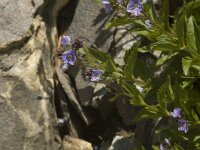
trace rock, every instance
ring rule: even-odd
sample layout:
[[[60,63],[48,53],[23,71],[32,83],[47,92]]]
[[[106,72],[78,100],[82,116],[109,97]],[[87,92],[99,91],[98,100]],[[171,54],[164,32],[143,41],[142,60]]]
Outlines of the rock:
[[[145,149],[151,149],[152,143],[154,139],[154,132],[156,127],[159,122],[160,119],[156,120],[146,119],[145,120],[141,120],[136,123],[135,136],[135,140],[142,145],[143,145]]]
[[[64,73],[60,68],[56,68],[56,72],[58,77],[58,79],[60,82],[62,86],[70,101],[75,110],[77,111],[80,116],[86,124],[87,125],[91,124],[92,122],[92,121],[85,112],[84,110],[79,103],[79,102],[73,89],[72,88],[70,80],[67,74]]]
[[[139,109],[137,107],[133,107],[130,103],[129,99],[127,98],[122,97],[120,98],[116,101],[116,106],[117,110],[123,121],[126,126],[130,126],[136,124],[133,121],[134,116],[138,113]]]
[[[79,69],[81,68],[79,67],[75,65],[76,66],[71,66],[68,71],[69,76],[74,79],[76,85],[77,95],[78,93],[78,98],[82,106],[91,106],[93,95],[95,84],[94,82],[89,82],[84,79],[84,74],[83,70]]]
[[[105,14],[104,10],[104,6],[92,0],[81,0],[83,1],[79,1],[72,21],[70,25],[67,29],[67,31],[68,35],[72,37],[72,39],[74,39],[80,37],[84,37],[88,39],[89,40],[89,44],[93,44],[93,43],[98,47],[104,47],[103,49],[107,51],[107,48],[108,50],[112,40],[112,32],[110,31],[103,31],[103,26],[106,22],[111,16],[112,15]]]
[[[45,1],[45,4],[39,0],[26,1],[2,0],[0,3],[1,10],[0,11],[1,16],[0,23],[0,82],[4,84],[0,84],[0,118],[1,120],[0,125],[1,129],[0,134],[0,149],[13,150],[31,149],[33,150],[44,149],[55,150],[62,146],[54,140],[54,137],[58,135],[57,128],[54,127],[57,125],[54,107],[54,93],[53,76],[54,72],[52,64],[53,60],[53,51],[56,45],[55,43],[56,35],[55,28],[56,14],[56,9],[60,8],[56,2],[52,4],[49,0]],[[48,16],[42,15],[44,12],[48,12]],[[42,18],[42,17],[54,16],[54,18]],[[52,21],[47,26],[46,22],[48,20]],[[63,1],[64,6],[68,1]]]
[[[93,150],[91,143],[88,142],[81,139],[75,138],[73,138],[69,136],[65,136],[64,140],[63,141],[63,149],[66,150]]]
[[[134,138],[133,136],[127,137],[117,135],[117,136],[114,137],[111,145],[108,149],[109,150],[133,150],[134,148]]]
[[[97,109],[101,115],[101,117],[105,120],[112,114],[115,108],[115,103],[108,100],[113,96],[113,95],[107,91],[105,84],[99,83],[97,83],[94,90],[94,95],[92,101],[92,107]]]
[[[30,35],[26,34],[28,33],[33,21],[34,17],[34,13],[36,13],[37,9],[42,5],[44,1],[42,0],[34,0],[30,1],[24,0],[17,1],[13,0],[1,0],[0,5],[0,28],[0,47],[5,46],[5,45],[23,38]]]

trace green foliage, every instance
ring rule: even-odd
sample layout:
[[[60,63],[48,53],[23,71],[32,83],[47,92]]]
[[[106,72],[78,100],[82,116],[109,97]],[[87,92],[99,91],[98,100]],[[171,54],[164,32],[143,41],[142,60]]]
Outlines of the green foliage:
[[[111,100],[112,102],[122,96],[129,97],[131,105],[141,107],[140,112],[135,116],[134,121],[145,119],[169,118],[172,120],[170,113],[174,108],[180,108],[185,115],[185,119],[189,120],[189,132],[185,134],[177,130],[177,128],[170,128],[170,124],[168,129],[158,129],[159,133],[162,138],[168,137],[172,140],[171,147],[176,150],[191,149],[200,149],[200,136],[198,135],[200,132],[199,128],[200,122],[200,86],[198,81],[200,77],[200,12],[200,0],[183,0],[183,6],[177,9],[174,15],[170,17],[174,19],[172,23],[169,20],[169,0],[163,0],[163,7],[158,11],[156,10],[152,0],[151,0],[149,4],[144,4],[143,14],[137,18],[125,12],[126,7],[125,3],[119,6],[112,2],[114,8],[121,13],[113,18],[106,24],[105,29],[120,27],[129,28],[128,32],[146,37],[148,40],[147,44],[143,46],[138,42],[132,45],[132,47],[126,53],[124,57],[124,66],[119,66],[110,55],[95,49],[88,49],[84,48],[83,50],[86,55],[86,60],[95,67],[105,71],[105,79],[110,80],[118,85],[120,90]],[[158,52],[161,54],[157,56],[155,63],[148,64],[146,59],[144,60],[137,56],[142,54],[146,55],[155,53]],[[153,27],[149,28],[145,23],[145,20],[149,19]],[[159,150],[158,146],[153,146],[153,150]]]

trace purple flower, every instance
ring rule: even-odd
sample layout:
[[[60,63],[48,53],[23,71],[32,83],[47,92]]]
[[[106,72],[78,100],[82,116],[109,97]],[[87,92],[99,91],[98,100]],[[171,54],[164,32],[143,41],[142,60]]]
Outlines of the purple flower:
[[[160,144],[160,150],[164,150],[164,148],[162,144]]]
[[[148,26],[146,27],[150,29],[151,27],[152,29],[152,25],[150,21],[151,20],[145,20],[145,24]]]
[[[76,60],[75,50],[74,52],[74,50],[70,50],[65,52],[62,54],[62,59],[64,63],[65,64],[70,65],[74,65]]]
[[[91,73],[91,81],[99,81],[101,77],[102,71],[100,70],[92,70]]]
[[[130,0],[127,6],[127,12],[134,14],[135,16],[139,16],[141,13],[143,9],[143,5],[141,1],[139,0]]]
[[[102,0],[102,3],[105,4],[109,4],[111,3],[107,0]]]
[[[83,41],[80,39],[76,39],[72,44],[72,48],[74,49],[78,49],[83,47]]]
[[[173,118],[178,118],[176,117],[181,118],[181,109],[180,108],[176,108],[172,111],[174,112],[171,112],[171,114]]]
[[[178,122],[178,129],[179,131],[183,131],[185,133],[189,132],[188,131],[188,120],[183,119],[179,119]]]
[[[105,6],[105,13],[109,13],[112,7],[111,6],[110,2],[107,0],[102,0],[102,2]]]
[[[71,40],[69,36],[63,36],[62,35],[61,40],[60,42],[61,46],[65,46],[69,43],[70,43]]]

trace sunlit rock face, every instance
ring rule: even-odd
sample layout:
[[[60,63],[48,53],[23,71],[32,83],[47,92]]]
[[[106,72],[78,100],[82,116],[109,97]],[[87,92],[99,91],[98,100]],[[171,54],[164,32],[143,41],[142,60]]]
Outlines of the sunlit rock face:
[[[67,4],[68,0],[60,0],[56,1],[50,0],[45,1],[39,0],[31,0],[33,1],[22,0],[18,1],[14,0],[1,0],[0,3],[0,121],[0,149],[5,150],[21,150],[58,149],[60,145],[54,141],[57,134],[56,123],[56,118],[53,101],[53,61],[54,50],[56,45],[55,43],[57,34],[55,28],[55,22],[58,10],[66,4]]]

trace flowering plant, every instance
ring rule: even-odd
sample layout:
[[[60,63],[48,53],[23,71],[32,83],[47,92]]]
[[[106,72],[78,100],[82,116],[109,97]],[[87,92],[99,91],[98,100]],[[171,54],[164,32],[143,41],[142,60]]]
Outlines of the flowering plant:
[[[114,11],[120,15],[115,15],[107,24],[104,28],[108,29],[120,26],[128,30],[133,37],[137,40],[127,52],[124,58],[124,65],[120,66],[110,55],[94,48],[87,48],[83,47],[78,50],[85,54],[84,61],[94,68],[87,73],[91,81],[99,81],[101,78],[106,84],[113,83],[117,86],[111,90],[117,94],[111,100],[115,100],[122,96],[129,96],[131,105],[141,107],[140,112],[134,117],[134,121],[145,119],[152,119],[160,121],[167,120],[164,128],[157,126],[154,131],[154,136],[160,137],[159,142],[152,141],[153,144],[146,148],[147,149],[174,149],[178,150],[189,149],[200,149],[200,60],[200,15],[199,11],[200,7],[200,0],[180,0],[180,4],[172,14],[170,11],[170,0],[163,0],[162,6],[156,10],[153,0],[148,0],[144,2],[140,0],[101,0],[105,7],[105,12]],[[154,63],[148,63],[137,56],[145,54],[155,57]],[[149,40],[144,45],[140,42],[144,38]],[[71,61],[64,59],[68,65]],[[71,51],[63,54],[65,56],[72,52]]]

